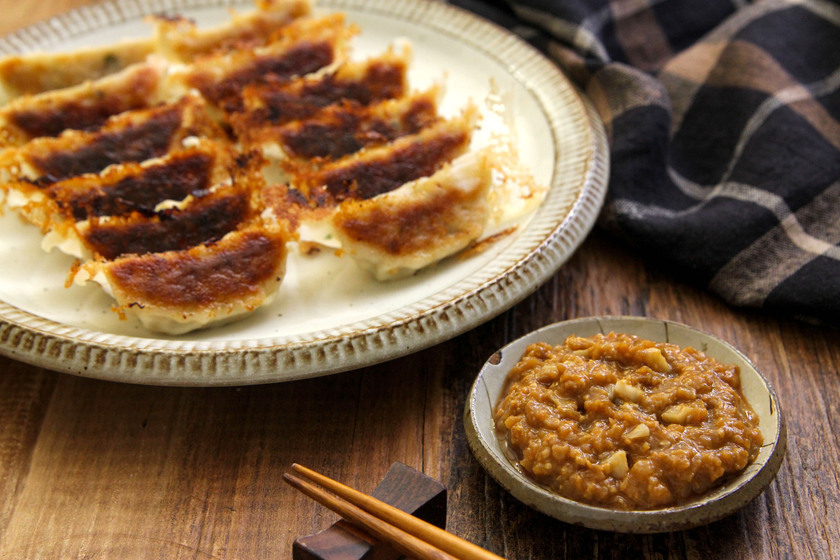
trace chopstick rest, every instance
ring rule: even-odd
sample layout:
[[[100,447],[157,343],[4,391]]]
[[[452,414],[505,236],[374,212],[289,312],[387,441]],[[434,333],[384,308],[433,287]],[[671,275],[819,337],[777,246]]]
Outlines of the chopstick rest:
[[[309,480],[302,480],[290,474],[284,475],[284,480],[296,488],[330,509],[337,512],[349,521],[372,533],[378,538],[387,540],[398,550],[411,557],[420,560],[502,560],[498,556],[456,536],[363,493],[355,490],[301,465],[293,464],[292,468],[295,472]],[[327,489],[335,495],[331,495],[315,484]]]
[[[394,462],[371,494],[378,499],[439,527],[445,527],[447,494],[445,486],[438,481],[400,462]],[[342,519],[325,530],[296,539],[293,545],[293,560],[396,560],[403,556],[384,541],[379,541]]]
[[[411,535],[392,526],[384,521],[341,498],[333,497],[313,484],[286,473],[283,478],[293,486],[354,524],[373,534],[377,538],[388,541],[398,551],[413,558],[420,560],[457,560],[456,558]]]

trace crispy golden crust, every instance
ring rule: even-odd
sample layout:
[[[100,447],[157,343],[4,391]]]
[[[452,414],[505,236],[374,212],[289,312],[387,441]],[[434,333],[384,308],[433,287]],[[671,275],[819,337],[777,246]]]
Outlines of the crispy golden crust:
[[[307,160],[319,159],[335,159],[357,152],[362,149],[383,145],[403,136],[417,133],[438,120],[436,103],[428,95],[388,101],[365,107],[353,102],[347,101],[331,106],[316,114],[313,118],[291,123],[276,131],[276,139],[291,157]]]
[[[175,103],[159,105],[149,109],[128,112],[112,117],[97,131],[67,131],[57,137],[36,138],[20,147],[0,151],[0,188],[18,190],[28,196],[57,182],[80,175],[100,172],[112,165],[129,162],[140,162],[160,157],[183,148],[183,142],[192,137],[221,141],[225,137],[222,129],[208,117],[203,100],[194,96],[187,96]]]
[[[95,256],[107,259],[114,259],[127,254],[145,254],[187,249],[199,244],[214,242],[235,229],[247,218],[250,210],[248,193],[232,189],[224,189],[198,198],[184,208],[162,210],[149,218],[138,212],[110,219],[91,218],[86,227],[80,228],[83,240]]]
[[[173,334],[178,334],[237,319],[259,307],[272,297],[285,273],[288,233],[275,225],[256,223],[230,233],[215,243],[199,245],[186,250],[142,255],[128,255],[111,261],[93,261],[84,266],[84,273],[100,282],[116,298],[118,312],[137,316],[148,329]]]
[[[217,239],[235,229],[243,222],[259,212],[255,205],[257,194],[263,185],[259,158],[249,158],[236,154],[230,146],[204,139],[196,146],[173,152],[164,157],[137,163],[116,164],[99,173],[84,174],[55,183],[41,190],[19,209],[21,214],[48,234],[45,248],[56,246],[65,252],[78,257],[114,258],[125,253],[144,253],[186,248],[192,245]]]
[[[151,305],[162,308],[172,308],[175,313],[191,310],[211,308],[221,309],[235,301],[240,304],[260,296],[266,284],[278,282],[282,276],[282,265],[285,255],[285,236],[264,231],[260,228],[236,232],[215,243],[205,244],[181,251],[175,251],[139,256],[132,255],[112,261],[105,266],[107,276],[122,305]]]
[[[303,19],[281,29],[271,43],[254,49],[239,50],[199,59],[191,65],[183,76],[176,76],[173,80],[182,79],[186,86],[199,90],[206,99],[227,111],[241,110],[241,90],[249,84],[281,84],[327,67],[343,57],[347,42],[354,32],[352,28],[345,25],[343,14],[335,14],[318,19]]]
[[[76,223],[74,228],[94,258],[83,266],[80,281],[92,278],[103,285],[117,299],[119,311],[135,315],[150,329],[175,334],[234,319],[264,304],[276,290],[285,271],[286,245],[292,236],[283,220],[264,221],[256,204],[264,183],[259,169],[262,163],[258,153],[227,157],[224,151],[205,146],[201,149],[190,149],[157,164],[142,166],[147,178],[149,169],[157,172],[161,190],[158,195],[142,202],[142,211],[135,200],[125,213],[105,217],[89,216],[85,221]],[[170,177],[184,183],[178,187],[165,184],[167,175],[184,171],[184,178]],[[154,199],[179,195],[188,190],[189,194],[180,201],[167,198],[150,209]],[[120,210],[123,202],[118,195],[113,202]],[[215,165],[207,166],[207,155],[213,155]],[[110,188],[118,188],[119,181]]]
[[[306,194],[311,202],[321,206],[332,206],[346,199],[368,199],[393,190],[406,183],[422,177],[430,176],[448,162],[465,152],[469,146],[477,118],[477,110],[471,106],[459,117],[436,123],[416,134],[402,137],[387,145],[367,150],[311,170],[298,170],[295,186]]]
[[[310,0],[258,0],[255,9],[245,13],[233,13],[230,20],[214,28],[200,29],[190,19],[179,17],[152,16],[148,18],[154,28],[154,36],[145,38],[120,41],[109,45],[84,48],[69,52],[39,52],[8,56],[0,59],[0,104],[17,97],[75,86],[87,81],[96,80],[118,72],[134,64],[142,62],[150,55],[156,54],[175,62],[191,62],[202,56],[264,45],[281,28],[311,13],[312,6]]]
[[[273,135],[276,129],[294,121],[310,118],[326,107],[343,102],[350,102],[365,106],[384,100],[398,98],[407,92],[407,80],[406,75],[410,57],[408,49],[398,52],[390,49],[382,55],[360,62],[347,62],[339,65],[334,70],[283,83],[253,83],[246,86],[242,93],[242,111],[229,117],[234,130],[240,138],[257,142]]]
[[[289,164],[299,166],[311,163],[319,164],[326,159],[336,159],[356,152],[362,149],[383,145],[405,135],[415,134],[439,121],[437,109],[438,89],[433,88],[425,92],[380,101],[365,105],[355,100],[344,98],[323,108],[315,110],[312,116],[277,125],[268,124],[243,127],[239,136],[240,140],[250,145],[262,146],[275,143],[282,151],[281,159],[299,160]]]
[[[189,63],[200,57],[245,49],[250,49],[265,45],[279,30],[297,20],[311,14],[312,6],[310,0],[261,0],[256,3],[256,9],[245,13],[232,13],[231,19],[223,24],[209,29],[199,29],[193,21],[182,17],[170,17],[154,16],[148,19],[155,24],[155,50],[172,60]]]
[[[0,146],[19,146],[31,139],[41,137],[54,137],[69,129],[82,130],[94,130],[102,126],[110,117],[129,110],[151,107],[162,100],[161,88],[166,68],[162,61],[154,59],[149,61],[132,65],[113,75],[69,88],[41,93],[36,95],[19,97],[0,109]]]
[[[172,189],[185,190],[197,186],[181,199],[170,198],[158,200],[156,206],[149,208],[154,199],[147,198],[145,208],[118,200],[114,206],[128,208],[127,212],[102,217],[81,211],[87,221],[77,227],[83,241],[96,257],[111,259],[130,253],[142,254],[186,249],[195,245],[214,242],[257,216],[260,211],[255,205],[257,198],[256,193],[262,185],[259,160],[233,156],[227,147],[210,145],[202,152],[190,152],[197,157],[170,159],[166,164],[148,167],[145,171],[153,171],[164,195],[175,194]],[[154,182],[147,177],[145,185],[154,186]],[[216,165],[210,165],[209,156],[214,157]],[[136,203],[142,196],[134,195]]]
[[[167,201],[183,201],[196,193],[204,193],[213,185],[229,177],[227,168],[222,166],[212,151],[194,149],[139,164],[133,162],[113,165],[100,174],[90,173],[70,178],[48,186],[38,193],[44,196],[34,196],[19,210],[24,217],[50,234],[51,242],[60,246],[66,240],[75,243],[62,245],[77,257],[91,252],[90,248],[84,249],[80,246],[84,241],[77,230],[76,224],[87,220],[136,214],[149,217],[154,216]]]
[[[0,102],[5,102],[23,95],[34,95],[48,91],[71,87],[89,80],[95,80],[120,71],[131,65],[142,62],[156,50],[153,39],[145,38],[137,40],[124,41],[102,47],[92,47],[68,53],[34,53],[26,55],[13,55],[0,59]]]
[[[159,205],[165,201],[181,201],[191,195],[208,191],[212,185],[229,177],[226,166],[214,174],[216,155],[213,150],[190,149],[142,164],[128,163],[113,166],[99,174],[89,174],[75,177],[50,186],[46,191],[47,196],[55,200],[64,215],[77,221],[95,217],[118,216],[134,213],[149,216],[154,215]]]
[[[483,232],[489,213],[487,194],[491,184],[491,171],[493,164],[485,153],[471,153],[427,178],[403,185],[397,190],[366,200],[347,200],[340,205],[332,219],[332,223],[344,249],[364,267],[381,280],[403,277],[459,251],[477,239]]]

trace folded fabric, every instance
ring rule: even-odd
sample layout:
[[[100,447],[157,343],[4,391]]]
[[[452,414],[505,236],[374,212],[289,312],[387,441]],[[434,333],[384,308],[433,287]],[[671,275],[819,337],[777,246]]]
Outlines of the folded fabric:
[[[598,224],[635,246],[646,257],[722,297],[732,305],[758,307],[775,314],[840,326],[840,4],[831,1],[661,0],[528,0],[505,2],[458,0],[451,2],[497,22],[530,41],[563,68],[593,102],[604,122],[610,143],[611,171],[607,200]]]

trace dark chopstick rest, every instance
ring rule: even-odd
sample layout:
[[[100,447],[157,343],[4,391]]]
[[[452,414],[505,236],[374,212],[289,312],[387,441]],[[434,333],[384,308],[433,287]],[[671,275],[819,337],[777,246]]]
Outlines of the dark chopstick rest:
[[[399,462],[395,462],[371,495],[380,500],[441,528],[445,528],[446,514],[446,488],[439,482],[418,471]],[[388,543],[382,543],[341,519],[324,531],[297,539],[293,545],[293,560],[395,560],[401,556]]]

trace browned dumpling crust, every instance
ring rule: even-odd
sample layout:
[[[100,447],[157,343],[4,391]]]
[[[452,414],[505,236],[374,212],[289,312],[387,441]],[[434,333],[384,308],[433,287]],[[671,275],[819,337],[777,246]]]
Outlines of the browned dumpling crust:
[[[336,159],[355,153],[363,149],[385,145],[403,136],[416,134],[440,120],[437,109],[437,88],[421,93],[378,102],[368,105],[349,99],[344,99],[315,112],[314,116],[267,129],[257,129],[255,136],[263,135],[267,142],[276,142],[282,150],[284,159],[292,160],[287,165],[303,166],[320,164],[325,160]]]
[[[313,117],[326,108],[345,103],[354,103],[364,106],[380,101],[399,98],[407,92],[407,71],[410,60],[410,51],[404,50],[399,52],[389,49],[383,55],[359,62],[350,61],[339,65],[332,71],[307,76],[281,84],[266,82],[250,84],[243,89],[242,96],[243,104],[242,111],[229,117],[236,133],[244,139],[253,141],[268,140],[277,133],[275,128]]]
[[[410,181],[432,175],[446,163],[465,152],[469,146],[477,115],[476,108],[471,106],[459,117],[437,123],[415,134],[399,138],[387,145],[360,152],[323,166],[319,169],[300,173],[297,184],[307,194],[310,199],[320,205],[331,205],[349,199],[367,199],[389,192]]]
[[[311,14],[312,6],[308,0],[256,0],[254,10],[244,13],[232,12],[230,20],[212,28],[200,28],[190,19],[178,16],[153,15],[147,18],[154,27],[154,35],[137,39],[125,39],[109,45],[82,48],[72,52],[37,52],[8,56],[0,60],[0,102],[4,103],[23,95],[31,95],[70,87],[116,73],[132,65],[145,61],[150,55],[155,54],[174,62],[189,63],[203,56],[265,45],[282,27]]]
[[[468,246],[482,235],[490,210],[487,195],[492,182],[490,153],[471,152],[428,177],[409,182],[390,192],[365,200],[347,200],[342,202],[332,219],[332,223],[344,249],[364,268],[368,270],[379,280],[390,280],[404,277],[454,254]]]
[[[300,19],[310,15],[312,11],[311,1],[305,0],[256,0],[254,10],[244,13],[232,12],[230,20],[216,27],[204,29],[197,26],[193,20],[177,16],[153,16],[149,18],[155,25],[154,43],[155,51],[176,62],[190,63],[201,57],[239,50],[251,49],[265,45],[283,28]]]
[[[249,227],[235,230],[214,243],[198,245],[187,250],[125,255],[113,260],[95,260],[85,265],[83,272],[102,284],[117,301],[116,311],[123,314],[134,315],[150,330],[172,334],[182,334],[189,331],[238,319],[271,300],[284,276],[287,251],[288,234],[275,224],[254,223]]]
[[[185,86],[197,89],[210,102],[228,112],[242,110],[242,90],[249,85],[259,84],[275,86],[326,68],[344,58],[348,40],[355,34],[354,28],[347,27],[343,14],[333,14],[317,19],[301,19],[279,30],[277,35],[269,44],[252,49],[234,50],[217,55],[199,58],[195,63],[189,66],[183,76],[176,74],[174,80],[182,79]]]
[[[0,151],[0,176],[5,184],[18,180],[40,187],[81,174],[99,172],[114,164],[129,162],[140,162],[165,155],[171,151],[180,149],[187,138],[208,138],[222,140],[226,137],[221,127],[207,115],[204,101],[197,96],[187,95],[172,103],[160,104],[148,109],[123,112],[110,118],[100,129],[88,131],[67,130],[58,136],[36,138],[19,147]]]
[[[17,97],[36,94],[71,87],[90,80],[96,80],[120,71],[132,65],[144,62],[155,50],[154,42],[150,37],[137,40],[128,40],[101,47],[92,47],[69,53],[51,53],[41,52],[24,55],[13,55],[0,60],[0,100],[5,103]]]
[[[68,88],[17,98],[0,109],[0,147],[21,145],[34,138],[57,136],[66,130],[97,130],[112,116],[131,110],[151,107],[162,101],[162,87],[166,69],[162,59],[151,60],[133,65],[116,74]]]
[[[113,238],[106,242],[99,238],[121,225],[128,230],[125,217],[136,216],[132,222],[154,218],[161,220],[171,229],[178,223],[187,223],[181,215],[197,198],[204,198],[230,183],[234,167],[233,156],[227,146],[205,140],[201,145],[170,153],[164,157],[137,163],[131,162],[113,165],[99,173],[87,173],[52,184],[42,190],[19,210],[31,222],[41,227],[53,245],[74,256],[83,257],[95,254],[117,254],[117,239]]]

